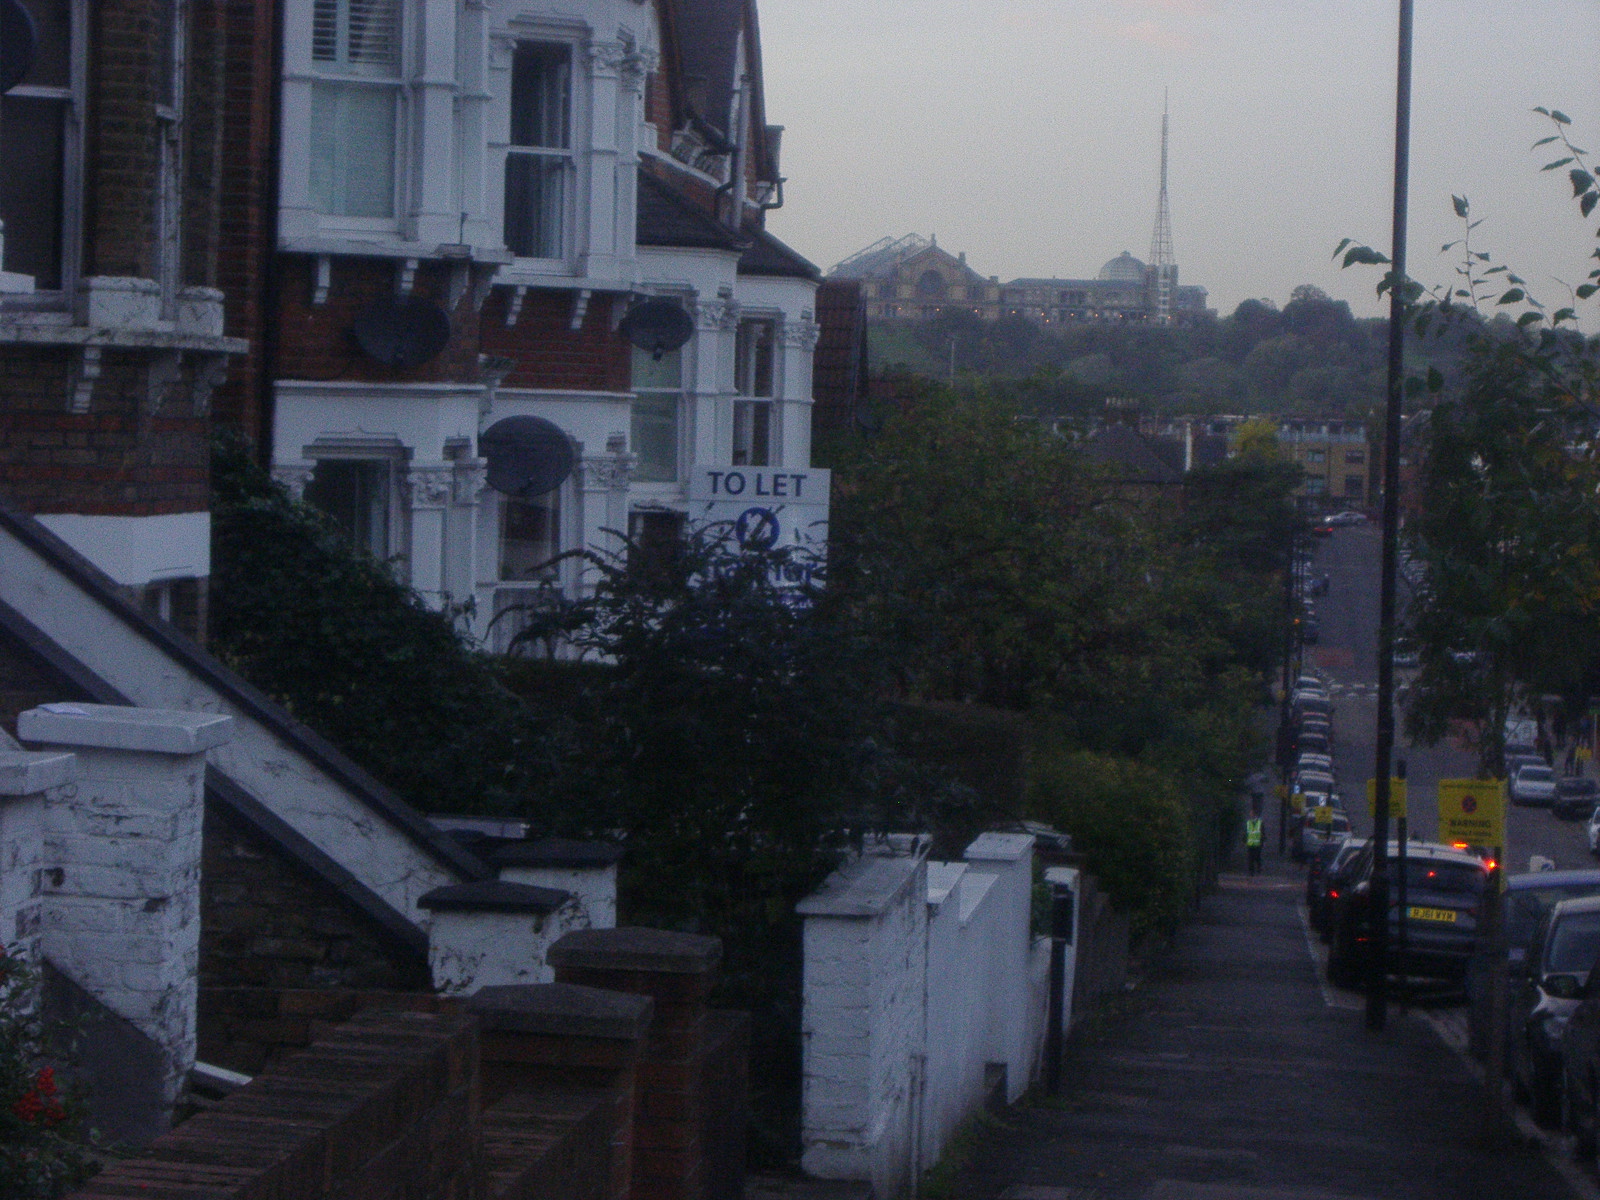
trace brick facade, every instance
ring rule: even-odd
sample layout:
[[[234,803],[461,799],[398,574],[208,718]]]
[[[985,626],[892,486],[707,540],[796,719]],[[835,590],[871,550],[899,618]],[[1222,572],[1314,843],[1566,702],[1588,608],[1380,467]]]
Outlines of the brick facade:
[[[200,978],[202,988],[268,987],[275,988],[426,989],[429,984],[426,961],[393,945],[349,902],[219,805],[211,804],[205,816],[202,881]]]

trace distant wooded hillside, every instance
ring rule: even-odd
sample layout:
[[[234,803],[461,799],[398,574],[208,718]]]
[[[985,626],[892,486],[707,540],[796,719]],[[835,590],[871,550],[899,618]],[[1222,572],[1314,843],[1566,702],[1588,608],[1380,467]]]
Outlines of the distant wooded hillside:
[[[1233,413],[1364,418],[1383,401],[1386,375],[1387,320],[1354,318],[1346,302],[1333,300],[1315,286],[1301,285],[1281,310],[1269,300],[1245,300],[1227,317],[1166,328],[1145,323],[1039,325],[1019,316],[988,322],[967,314],[950,314],[923,320],[874,322],[868,333],[873,371],[910,371],[945,381],[951,375],[952,351],[956,381],[981,378],[994,391],[1011,396],[1027,410],[1056,415],[1099,412],[1108,398],[1125,398],[1148,410],[1175,413]],[[1408,344],[1408,374],[1423,374],[1435,364],[1447,375],[1461,353],[1462,337],[1454,331],[1444,337],[1412,338]]]

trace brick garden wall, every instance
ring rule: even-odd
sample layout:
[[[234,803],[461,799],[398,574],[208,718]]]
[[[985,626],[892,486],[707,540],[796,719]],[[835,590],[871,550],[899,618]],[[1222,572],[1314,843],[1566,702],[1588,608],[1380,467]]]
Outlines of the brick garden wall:
[[[484,1159],[478,1127],[478,1037],[476,1021],[463,1015],[370,1012],[333,1031],[314,1048],[291,1058],[211,1111],[202,1113],[160,1138],[139,1158],[114,1164],[75,1194],[78,1200],[109,1200],[134,1195],[150,1200],[192,1200],[196,1195],[225,1194],[240,1200],[473,1200],[484,1195]]]

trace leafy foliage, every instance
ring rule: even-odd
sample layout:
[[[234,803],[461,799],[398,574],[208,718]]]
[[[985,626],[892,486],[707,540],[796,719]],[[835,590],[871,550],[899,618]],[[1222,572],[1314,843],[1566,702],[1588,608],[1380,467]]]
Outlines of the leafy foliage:
[[[0,947],[0,1195],[19,1200],[54,1200],[89,1179],[99,1167],[92,1153],[82,1102],[57,1082],[55,1068],[46,1062],[44,1035],[36,1012],[37,974]]]
[[[1442,249],[1457,256],[1454,284],[1427,289],[1406,279],[1407,322],[1419,337],[1453,339],[1464,348],[1454,379],[1438,369],[1412,373],[1406,393],[1428,409],[1416,422],[1410,457],[1419,461],[1415,510],[1406,535],[1425,571],[1409,610],[1422,668],[1406,722],[1410,735],[1433,742],[1463,722],[1478,730],[1481,767],[1500,770],[1504,719],[1517,708],[1538,709],[1542,695],[1560,696],[1556,721],[1577,716],[1600,686],[1600,638],[1594,616],[1600,603],[1600,411],[1600,343],[1573,330],[1578,304],[1596,294],[1592,281],[1574,290],[1573,304],[1552,310],[1531,294],[1525,281],[1472,241],[1478,225],[1466,196],[1450,198],[1464,232]],[[1566,114],[1540,108],[1556,130],[1534,147],[1559,142],[1567,153],[1543,167],[1548,172],[1566,167],[1581,217],[1587,217],[1600,197],[1584,151],[1570,142]],[[1347,243],[1340,245],[1348,264],[1385,260]],[[1390,272],[1378,285],[1382,291],[1398,285]]]
[[[520,808],[530,777],[540,769],[540,741],[489,661],[469,648],[446,614],[432,610],[383,563],[355,552],[314,508],[294,503],[254,462],[242,442],[219,439],[213,457],[213,567],[210,608],[212,648],[225,661],[424,810],[507,811]]]
[[[541,813],[562,834],[621,838],[625,845],[620,888],[626,922],[719,935],[725,948],[718,1001],[757,1013],[752,1077],[761,1155],[781,1157],[797,1136],[801,944],[795,905],[821,882],[864,831],[921,826],[948,819],[957,795],[890,751],[894,732],[883,686],[882,658],[820,587],[824,566],[791,549],[741,549],[720,526],[692,530],[675,556],[653,559],[631,545],[618,555],[586,555],[596,579],[595,593],[566,616],[571,646],[609,665],[578,676],[559,702],[573,734],[542,791]]]

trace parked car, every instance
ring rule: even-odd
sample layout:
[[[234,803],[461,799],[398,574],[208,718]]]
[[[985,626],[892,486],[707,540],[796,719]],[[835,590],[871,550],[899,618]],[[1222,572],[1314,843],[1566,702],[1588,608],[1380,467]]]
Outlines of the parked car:
[[[1547,764],[1525,764],[1518,768],[1507,784],[1508,791],[1511,802],[1518,805],[1551,805],[1555,799],[1556,778],[1552,769]]]
[[[1331,717],[1334,705],[1326,695],[1305,691],[1297,691],[1291,698],[1292,716],[1296,719],[1307,713],[1319,713]]]
[[[1312,675],[1302,674],[1296,678],[1294,687],[1296,691],[1320,693],[1323,697],[1327,695],[1326,686],[1322,678]]]
[[[1297,733],[1295,745],[1297,752],[1330,753],[1330,739],[1328,735],[1320,731],[1307,730]]]
[[[1340,889],[1347,885],[1349,867],[1369,839],[1350,837],[1340,842],[1325,846],[1312,861],[1312,871],[1308,873],[1307,894],[1308,921],[1323,941],[1328,941],[1330,905],[1338,901]],[[1316,869],[1318,863],[1322,863],[1320,871]]]
[[[1333,760],[1331,755],[1307,752],[1298,755],[1292,774],[1298,774],[1305,771],[1319,771],[1331,776],[1333,772]]]
[[[1301,859],[1313,857],[1328,843],[1343,841],[1350,837],[1351,827],[1348,815],[1339,807],[1333,807],[1331,824],[1319,826],[1312,818],[1313,805],[1308,803],[1307,813],[1298,834]]]
[[[1353,510],[1344,510],[1327,518],[1327,522],[1336,526],[1364,524],[1368,519],[1364,513]]]
[[[1559,901],[1543,915],[1520,962],[1511,965],[1514,985],[1510,1007],[1510,1058],[1508,1065],[1515,1089],[1527,1098],[1536,1123],[1550,1128],[1560,1119],[1561,1037],[1600,952],[1600,895]]]
[[[1555,904],[1566,899],[1600,894],[1600,870],[1526,872],[1507,876],[1504,885],[1504,904],[1508,964],[1515,965],[1523,961],[1531,938],[1543,915]],[[1487,1054],[1490,1023],[1490,987],[1493,964],[1492,947],[1480,944],[1469,963],[1465,985],[1468,998],[1468,1043],[1470,1052],[1481,1059]]]
[[[1600,782],[1584,776],[1568,776],[1557,778],[1552,812],[1555,816],[1565,819],[1587,819],[1600,801]]]
[[[1587,824],[1587,838],[1591,855],[1600,856],[1600,806],[1593,812]]]
[[[1407,937],[1403,962],[1396,939],[1400,918],[1397,879],[1393,871],[1387,907],[1391,938],[1391,973],[1461,983],[1477,942],[1489,869],[1477,856],[1438,843],[1408,842],[1405,874]],[[1352,871],[1351,883],[1338,900],[1327,970],[1330,982],[1344,987],[1355,983],[1362,974],[1367,938],[1374,853],[1370,843],[1359,855],[1360,865]]]
[[[1331,772],[1316,770],[1299,771],[1293,778],[1292,789],[1304,793],[1331,793],[1335,786],[1335,780]]]

